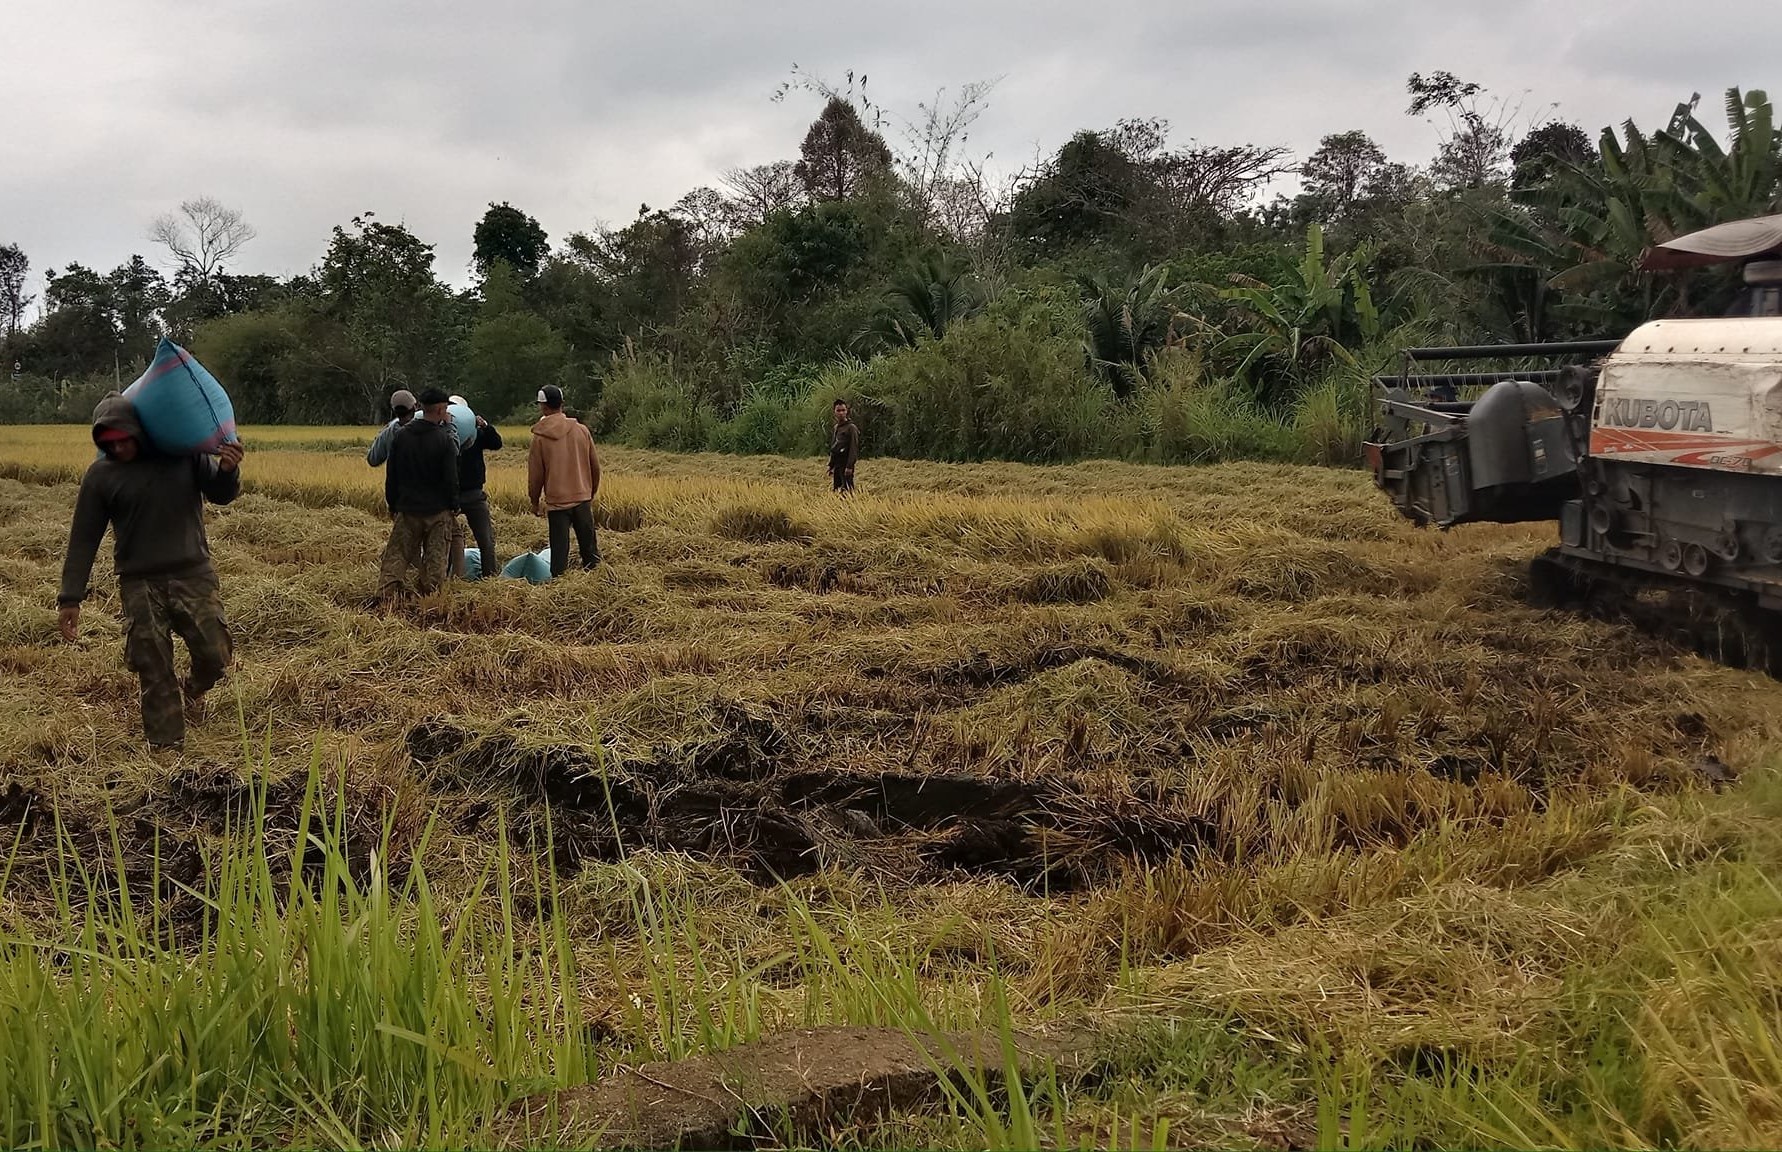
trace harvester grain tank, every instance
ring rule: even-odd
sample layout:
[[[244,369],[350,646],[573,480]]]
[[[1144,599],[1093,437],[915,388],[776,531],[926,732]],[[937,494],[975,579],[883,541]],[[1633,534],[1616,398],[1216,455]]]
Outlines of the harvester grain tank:
[[[1725,659],[1782,670],[1782,215],[1707,229],[1648,252],[1645,266],[1665,270],[1740,259],[1744,285],[1731,317],[1651,321],[1619,341],[1408,350],[1401,376],[1376,380],[1379,423],[1365,450],[1375,480],[1407,518],[1444,528],[1470,522],[1558,521],[1560,543],[1534,562],[1534,587],[1550,597],[1595,604],[1616,600]],[[1412,374],[1413,364],[1501,359],[1542,366],[1477,373]],[[1483,387],[1476,400],[1457,399]]]

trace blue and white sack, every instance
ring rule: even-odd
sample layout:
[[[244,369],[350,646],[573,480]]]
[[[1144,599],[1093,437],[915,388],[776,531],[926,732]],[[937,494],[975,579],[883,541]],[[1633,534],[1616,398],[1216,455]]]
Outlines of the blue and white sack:
[[[525,552],[516,556],[503,567],[502,574],[507,577],[524,579],[534,585],[548,582],[551,578],[551,550],[546,548],[536,552]]]
[[[125,390],[147,437],[158,450],[171,456],[214,452],[221,444],[238,440],[232,402],[218,381],[187,351],[163,337],[147,370]]]
[[[454,403],[447,408],[456,432],[457,448],[460,453],[469,449],[476,442],[478,431],[475,414],[466,404]]]

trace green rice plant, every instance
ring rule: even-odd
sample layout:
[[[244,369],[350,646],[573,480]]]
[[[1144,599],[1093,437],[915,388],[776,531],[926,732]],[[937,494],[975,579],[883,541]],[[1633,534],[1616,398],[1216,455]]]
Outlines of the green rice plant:
[[[1675,1132],[1685,1144],[1727,1147],[1771,1147],[1782,1141],[1782,908],[1782,893],[1773,874],[1747,864],[1736,869],[1727,884],[1652,924],[1651,943],[1659,970],[1647,978],[1644,999],[1630,1025],[1646,1066],[1645,1091],[1637,1106],[1640,1127]]]
[[[697,896],[689,891],[671,897],[656,891],[649,878],[636,868],[627,867],[630,915],[637,934],[637,955],[643,969],[643,990],[632,995],[622,1011],[627,1034],[648,1038],[650,1054],[657,1059],[677,1059],[698,1053],[721,1051],[758,1038],[767,1030],[762,974],[787,958],[783,954],[752,964],[735,949],[725,950],[719,941],[709,940],[702,929]],[[608,964],[615,983],[632,985],[631,970],[616,948],[608,947]]]
[[[109,857],[88,858],[64,828],[60,865],[46,883],[52,909],[41,923],[0,933],[0,1140],[8,1145],[157,1147],[218,1142],[439,1145],[477,1142],[517,1093],[587,1078],[591,1065],[575,960],[560,922],[524,928],[511,902],[507,851],[448,915],[439,908],[424,870],[417,866],[399,881],[389,869],[387,835],[366,869],[348,858],[343,807],[328,808],[320,762],[313,762],[300,813],[287,838],[270,828],[263,787],[205,858],[202,877],[187,885],[165,873],[159,845],[132,845],[113,822]]]
[[[1205,378],[1200,360],[1186,351],[1170,350],[1156,356],[1149,385],[1136,400],[1150,410],[1154,434],[1152,457],[1158,463],[1195,464],[1237,459],[1296,460],[1301,456],[1298,440],[1288,426],[1259,408],[1232,382]]]

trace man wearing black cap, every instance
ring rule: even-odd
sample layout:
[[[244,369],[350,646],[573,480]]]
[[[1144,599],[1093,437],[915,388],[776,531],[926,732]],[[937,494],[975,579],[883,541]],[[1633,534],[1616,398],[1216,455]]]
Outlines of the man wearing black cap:
[[[386,500],[394,520],[380,568],[380,597],[389,604],[401,596],[409,569],[418,568],[417,587],[423,595],[431,594],[445,582],[450,559],[453,527],[460,506],[457,445],[454,437],[447,429],[449,398],[444,391],[432,387],[420,395],[421,415],[395,433],[390,446],[386,479]]]
[[[393,419],[378,433],[367,452],[367,464],[375,468],[385,464],[390,454],[390,446],[396,432],[410,423],[418,404],[413,393],[402,388],[391,395],[390,402]]]
[[[536,393],[541,419],[533,426],[529,465],[529,497],[535,515],[548,517],[552,576],[560,576],[567,570],[570,530],[576,534],[582,569],[591,571],[600,561],[591,502],[598,489],[600,470],[590,430],[563,413],[564,397],[561,389],[551,384]]]

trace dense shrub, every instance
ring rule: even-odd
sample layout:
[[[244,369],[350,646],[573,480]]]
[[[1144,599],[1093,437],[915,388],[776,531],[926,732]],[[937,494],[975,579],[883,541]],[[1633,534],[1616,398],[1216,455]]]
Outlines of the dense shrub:
[[[1151,438],[1149,458],[1160,463],[1192,464],[1237,459],[1298,460],[1306,454],[1295,430],[1262,411],[1249,399],[1245,389],[1231,382],[1204,379],[1199,359],[1171,350],[1157,359],[1149,386],[1138,400],[1150,413]]]
[[[616,357],[602,384],[599,397],[583,414],[597,438],[640,447],[687,451],[706,448],[712,421],[695,390],[676,375],[670,362],[652,357]]]
[[[1370,395],[1366,377],[1353,372],[1340,372],[1330,376],[1302,396],[1295,409],[1293,431],[1310,462],[1350,467],[1360,461],[1363,441],[1371,424]]]
[[[301,340],[283,313],[272,311],[244,313],[218,318],[199,326],[190,350],[226,387],[240,424],[277,423],[288,418],[285,399],[287,391],[294,396],[299,391],[286,385],[294,375],[293,355]]]
[[[497,412],[526,409],[534,403],[539,384],[556,382],[567,361],[567,350],[561,337],[542,317],[515,310],[478,322],[469,338],[465,389],[474,406]]]
[[[1278,417],[1257,406],[1240,382],[1207,376],[1201,357],[1181,348],[1165,349],[1151,362],[1144,387],[1125,402],[1087,369],[1080,345],[1049,301],[1036,306],[1006,307],[953,324],[944,336],[866,361],[844,357],[819,370],[782,367],[760,379],[728,413],[719,410],[665,358],[623,357],[612,362],[598,398],[582,413],[600,440],[629,446],[748,454],[815,455],[827,450],[834,400],[847,400],[862,431],[862,454],[955,460],[1002,459],[1051,463],[1099,456],[1179,465],[1250,459],[1353,465],[1358,460],[1369,409],[1365,376],[1358,371],[1337,372],[1310,388],[1287,414]],[[534,410],[528,404],[513,418],[529,424]]]
[[[992,315],[956,323],[941,340],[923,340],[917,346],[873,361],[858,372],[858,397],[863,408],[889,425],[876,431],[873,446],[878,451],[948,460],[1016,459],[1040,462],[1065,460],[1096,454],[1117,407],[1112,391],[1086,373],[1079,342],[1057,331],[1044,315],[1021,317],[1012,324]]]
[[[131,378],[119,379],[109,374],[67,379],[59,381],[40,376],[22,374],[16,378],[0,379],[0,423],[13,424],[56,423],[87,424],[90,420],[94,407],[105,394],[128,385]]]

